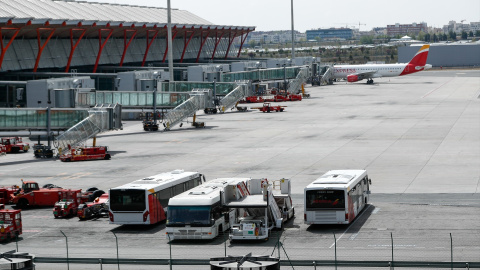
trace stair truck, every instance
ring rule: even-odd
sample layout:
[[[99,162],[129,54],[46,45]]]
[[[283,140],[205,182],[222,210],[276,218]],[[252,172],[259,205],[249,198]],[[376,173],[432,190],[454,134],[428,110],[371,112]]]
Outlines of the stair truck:
[[[247,185],[250,195],[238,200],[227,201],[225,207],[232,209],[239,209],[240,214],[233,225],[229,238],[230,241],[239,240],[268,240],[271,230],[275,228],[282,229],[285,222],[294,216],[294,208],[291,199],[291,187],[289,179],[283,179],[279,180],[279,185],[275,185],[276,180],[270,183],[267,179],[252,179]]]
[[[248,195],[248,190],[245,185],[251,178],[217,178],[178,195],[169,199],[166,226],[166,236],[168,240],[186,239],[190,240],[199,239],[212,239],[216,237],[221,233],[230,229],[232,224],[236,218],[236,213],[235,209],[231,209],[224,206],[225,197],[231,197],[240,198]]]
[[[10,210],[0,209],[0,240],[1,242],[10,240],[15,239],[18,235],[22,234],[22,227],[21,210]]]

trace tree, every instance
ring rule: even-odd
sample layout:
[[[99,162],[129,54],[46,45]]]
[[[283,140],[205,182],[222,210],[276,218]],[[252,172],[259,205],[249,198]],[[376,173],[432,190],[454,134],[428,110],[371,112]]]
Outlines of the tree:
[[[251,48],[254,48],[256,46],[256,42],[254,40],[250,40],[249,43],[248,43]]]
[[[468,37],[473,37],[474,35],[473,31],[470,31],[468,35],[470,36]]]
[[[436,34],[433,34],[433,39],[432,37],[433,41],[433,42],[437,42],[438,40],[438,36],[437,38]]]
[[[457,36],[456,32],[455,32],[451,30],[449,32],[448,38],[455,41],[456,40],[456,36]]]
[[[468,39],[468,35],[466,31],[462,31],[461,34],[461,39],[464,40]]]
[[[423,31],[420,31],[417,38],[419,39],[417,40],[424,40],[426,35],[425,34]]]
[[[475,35],[476,37],[480,37],[480,30],[476,30]]]
[[[373,36],[362,36],[360,39],[360,43],[363,44],[373,44]]]
[[[444,32],[443,37],[442,41],[443,40],[445,41],[448,40],[448,38],[446,34]]]

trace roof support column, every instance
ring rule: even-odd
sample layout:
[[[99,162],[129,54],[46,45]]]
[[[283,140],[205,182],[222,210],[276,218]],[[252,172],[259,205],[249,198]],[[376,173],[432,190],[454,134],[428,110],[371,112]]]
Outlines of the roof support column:
[[[212,55],[211,59],[213,60],[215,56],[216,52],[216,50],[225,32],[226,31],[222,30],[221,33],[220,37],[218,37],[218,32],[220,31],[216,30],[215,33],[215,45]]]
[[[232,32],[230,28],[229,35],[229,42],[225,55],[225,59],[229,58],[228,57],[229,52],[231,45],[236,37],[237,35],[238,30],[234,30],[236,31],[233,34],[233,38],[232,36]]]
[[[206,41],[207,40],[210,33],[209,29],[205,30],[202,30],[200,36],[201,40],[201,44],[197,55],[196,62],[197,63],[199,62],[199,58],[203,47]],[[205,32],[207,33],[205,37],[204,39],[203,36],[203,35]],[[203,42],[202,40],[203,39]]]
[[[168,51],[169,50],[168,45],[168,35],[167,33],[166,46],[166,47],[162,61],[163,62],[165,62]],[[174,30],[172,34],[172,44],[178,32],[176,29],[176,25],[174,28]],[[173,44],[172,45],[173,47]]]
[[[99,36],[98,34],[99,42],[99,52],[98,52],[94,68],[93,73],[97,73],[96,72],[103,49],[111,36],[113,32],[113,29],[99,29]],[[102,44],[102,31],[107,31],[108,33],[107,37],[105,39]]]
[[[184,57],[187,47],[189,44],[191,40],[192,39],[195,32],[196,31],[186,31],[184,37],[184,48],[181,56],[180,63],[182,63],[184,58]],[[190,33],[191,33],[189,38],[187,42],[187,34]]]
[[[133,40],[137,33],[137,30],[135,29],[124,29],[124,48],[121,59],[119,66],[123,66],[124,59],[128,48]],[[127,33],[129,32],[133,32],[133,33],[128,42],[127,41]]]
[[[240,57],[241,51],[245,41],[246,41],[247,37],[249,33],[249,31],[247,31],[245,35],[245,37],[241,37],[241,43],[237,56],[238,59]],[[243,36],[243,33],[242,34]]]
[[[0,68],[1,68],[5,54],[6,54],[6,52],[12,43],[19,32],[20,30],[20,28],[6,28],[0,27],[0,41],[1,45],[0,64]],[[15,31],[15,32],[6,46],[4,46],[3,35],[2,30],[10,30]]]
[[[152,30],[148,29],[150,30],[147,30],[146,40],[147,44],[146,50],[144,54],[144,57],[142,63],[142,67],[145,65],[146,59],[150,48],[153,42],[156,38],[159,32],[159,30],[158,29]],[[149,41],[149,37],[151,32],[154,32],[154,36],[153,36],[151,41]]]
[[[38,68],[39,63],[41,56],[42,53],[45,47],[46,46],[53,35],[55,31],[55,28],[39,28],[35,31],[37,31],[38,51],[38,54],[36,60],[33,72],[36,72]],[[43,44],[42,46],[41,42],[41,31],[45,31],[46,32],[50,31],[50,32],[47,38]]]
[[[69,70],[73,56],[75,50],[82,39],[86,32],[86,29],[80,28],[75,29],[74,27],[74,29],[70,29],[70,37],[71,49],[69,57],[67,63],[65,71],[67,74],[69,71]],[[73,44],[73,35],[75,31],[80,31],[81,33],[75,44]]]

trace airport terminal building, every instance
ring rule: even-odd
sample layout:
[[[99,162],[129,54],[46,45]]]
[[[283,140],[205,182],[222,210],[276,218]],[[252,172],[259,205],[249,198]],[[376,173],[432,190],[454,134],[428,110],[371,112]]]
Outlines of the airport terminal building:
[[[121,66],[125,65],[146,66],[154,62],[165,62],[168,50],[167,41],[167,9],[163,8],[97,3],[79,2],[64,0],[41,0],[37,1],[17,0],[15,1],[3,1],[0,13],[0,28],[2,45],[0,59],[0,72],[11,71],[55,71],[68,72],[73,68],[83,72],[96,72],[98,66],[103,65]],[[254,31],[256,27],[216,25],[188,11],[172,9],[172,17],[173,57],[175,62],[200,62],[215,59],[237,58],[249,32]],[[238,46],[233,45],[236,38]]]

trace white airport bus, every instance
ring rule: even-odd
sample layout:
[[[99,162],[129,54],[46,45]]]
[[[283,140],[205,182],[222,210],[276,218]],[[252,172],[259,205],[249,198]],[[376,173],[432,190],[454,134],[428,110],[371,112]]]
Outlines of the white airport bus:
[[[366,170],[333,170],[326,173],[304,188],[304,224],[348,224],[352,222],[369,201],[369,196],[370,192],[369,188],[371,181],[368,177]]]
[[[219,235],[219,233],[230,229],[231,224],[235,221],[236,215],[236,210],[223,207],[225,200],[225,193],[232,192],[226,187],[238,187],[243,186],[251,178],[217,178],[176,196],[170,199],[167,215],[166,230],[167,239],[171,240],[184,239],[212,239]]]
[[[197,172],[186,172],[183,170],[175,170],[171,172],[167,172],[137,180],[132,182],[109,190],[109,216],[110,224],[117,224],[121,225],[128,224],[154,224],[165,220],[166,216],[165,209],[168,205],[168,200],[172,197],[202,184],[205,180],[203,175]]]

